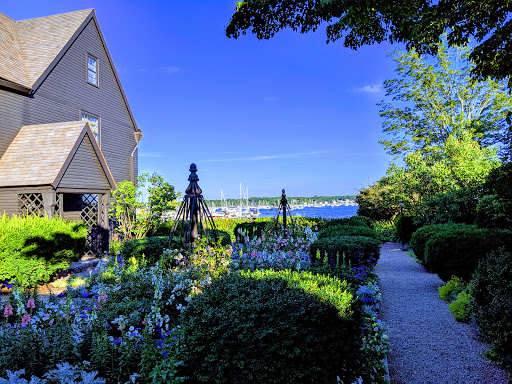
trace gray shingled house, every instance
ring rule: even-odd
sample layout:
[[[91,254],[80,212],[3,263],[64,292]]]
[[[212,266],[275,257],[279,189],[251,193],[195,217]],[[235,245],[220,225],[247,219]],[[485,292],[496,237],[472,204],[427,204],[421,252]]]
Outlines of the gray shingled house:
[[[93,9],[74,12],[16,22],[0,12],[0,214],[46,214],[51,217],[57,215],[73,220],[83,220],[90,228],[91,244],[98,236],[102,246],[96,241],[96,247],[105,246],[105,232],[94,229],[108,229],[109,191],[116,188],[116,181],[135,180],[137,173],[137,146],[142,134],[137,126]]]

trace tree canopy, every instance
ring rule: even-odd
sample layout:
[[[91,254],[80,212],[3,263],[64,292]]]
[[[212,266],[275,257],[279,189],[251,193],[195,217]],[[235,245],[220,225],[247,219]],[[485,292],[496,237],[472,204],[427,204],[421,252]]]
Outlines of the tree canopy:
[[[471,51],[469,47],[448,47],[444,38],[438,45],[438,54],[433,57],[420,56],[415,50],[404,52],[398,49],[391,55],[397,65],[397,78],[385,81],[384,86],[388,100],[380,102],[381,109],[380,114],[384,119],[382,129],[392,137],[388,140],[380,140],[389,153],[398,157],[418,150],[428,153],[429,147],[442,145],[453,134],[465,132],[484,146],[498,144],[508,130],[507,116],[512,109],[512,99],[503,81],[488,80],[474,81],[469,74],[474,65],[469,58]]]
[[[226,28],[226,36],[235,38],[246,34],[249,29],[260,39],[268,39],[286,27],[302,33],[313,31],[326,22],[327,42],[333,42],[343,38],[344,45],[353,49],[384,41],[405,43],[408,49],[413,47],[420,53],[437,54],[439,38],[448,30],[447,40],[450,46],[465,45],[472,39],[477,43],[469,57],[475,64],[472,73],[473,77],[479,79],[493,78],[498,79],[507,79],[512,72],[512,6],[512,0],[475,1],[471,0],[370,0],[366,1],[350,0],[245,0],[237,3],[236,10]]]

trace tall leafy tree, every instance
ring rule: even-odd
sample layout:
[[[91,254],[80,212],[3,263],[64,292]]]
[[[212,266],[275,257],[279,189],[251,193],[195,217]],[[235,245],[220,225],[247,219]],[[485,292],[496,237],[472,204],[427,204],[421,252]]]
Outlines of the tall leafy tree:
[[[512,108],[512,99],[504,82],[488,79],[484,81],[476,81],[470,77],[470,71],[475,67],[469,58],[471,50],[469,47],[447,47],[445,38],[438,45],[438,54],[433,57],[420,56],[415,50],[405,52],[397,49],[391,56],[397,64],[397,78],[385,81],[384,86],[388,100],[380,103],[381,109],[380,114],[384,119],[383,125],[384,131],[391,135],[391,139],[381,141],[389,153],[396,156],[402,156],[415,151],[428,152],[429,148],[441,145],[451,136],[456,136],[464,132],[468,134],[483,146],[497,144],[508,129],[507,117]]]
[[[236,38],[250,30],[260,39],[268,39],[284,28],[288,28],[304,33],[315,30],[323,24],[327,24],[326,31],[328,43],[343,39],[345,46],[356,49],[363,45],[378,43],[385,41],[406,43],[407,48],[415,48],[420,52],[433,54],[437,53],[437,44],[442,34],[448,30],[448,41],[451,46],[468,44],[470,37],[477,43],[470,57],[476,64],[472,71],[475,78],[484,79],[490,77],[497,79],[506,79],[512,72],[512,0],[477,1],[473,0],[285,0],[247,0],[238,2],[236,10],[226,28],[227,36]]]

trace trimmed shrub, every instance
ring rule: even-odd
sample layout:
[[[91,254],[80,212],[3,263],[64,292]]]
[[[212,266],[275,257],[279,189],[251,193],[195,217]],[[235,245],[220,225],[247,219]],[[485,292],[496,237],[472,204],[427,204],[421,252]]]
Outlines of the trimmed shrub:
[[[512,262],[512,253],[499,248],[480,261],[479,265],[474,274],[471,282],[473,299],[472,304],[472,310],[474,318],[480,329],[481,334],[488,343],[496,356],[496,360],[510,373],[512,373]]]
[[[476,222],[479,226],[489,228],[508,228],[512,226],[512,201],[501,197],[497,195],[485,195],[480,200],[476,208]]]
[[[445,282],[453,275],[457,276],[467,281],[470,279],[479,262],[488,252],[504,246],[512,246],[512,231],[504,230],[494,230],[482,229],[475,226],[459,225],[454,224],[450,226],[449,232],[444,230],[433,234],[426,243],[424,256],[427,267],[433,272],[437,273]]]
[[[458,293],[459,293],[466,289],[467,285],[463,280],[456,276],[452,276],[451,279],[446,282],[446,284],[438,288],[439,297],[444,300],[453,300],[457,297]]]
[[[346,236],[361,236],[375,238],[379,237],[378,233],[374,230],[370,228],[363,226],[336,225],[336,226],[328,227],[320,232],[318,238],[320,239],[329,237]]]
[[[311,382],[320,383],[335,382],[338,375],[343,382],[354,382],[361,372],[361,334],[362,318],[360,305],[349,291],[347,283],[334,278],[306,273],[268,270],[227,275],[214,281],[204,289],[203,294],[194,297],[181,316],[181,326],[184,334],[183,347],[184,373],[194,382],[223,383],[258,383]]]
[[[397,237],[396,228],[394,221],[393,220],[383,221],[376,221],[374,224],[374,228],[378,234],[381,242],[394,242],[398,241]]]
[[[3,214],[0,218],[0,281],[14,279],[21,285],[25,287],[33,286],[50,280],[51,276],[60,270],[66,269],[74,261],[78,260],[83,254],[87,232],[86,228],[82,223],[72,222],[57,217],[50,219],[46,217],[27,216],[23,217],[17,216],[8,217]]]
[[[395,224],[396,232],[401,243],[406,244],[410,243],[412,234],[420,227],[414,223],[414,217],[406,215],[401,215],[396,217],[394,222]]]
[[[374,238],[359,236],[339,236],[337,237],[329,237],[318,240],[311,244],[310,249],[310,255],[312,260],[318,262],[322,260],[327,252],[330,261],[335,262],[336,260],[343,261],[344,256],[346,262],[350,262],[354,267],[375,265],[380,255],[380,241]],[[320,259],[317,258],[317,252],[319,252]]]
[[[330,227],[342,225],[359,226],[365,226],[363,227],[373,228],[373,220],[370,219],[363,216],[354,216],[349,218],[331,219],[325,221],[321,229],[325,229]]]
[[[425,263],[425,249],[427,241],[435,234],[444,231],[449,231],[453,224],[440,224],[436,225],[427,225],[422,227],[417,230],[412,234],[410,244],[413,249],[415,255],[421,262]]]

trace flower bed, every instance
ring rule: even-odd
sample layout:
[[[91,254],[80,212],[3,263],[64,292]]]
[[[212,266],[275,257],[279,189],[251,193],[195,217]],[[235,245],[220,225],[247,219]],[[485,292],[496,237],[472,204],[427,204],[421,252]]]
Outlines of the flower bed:
[[[0,378],[12,371],[25,370],[17,376],[47,378],[66,371],[78,380],[85,374],[100,382],[178,383],[184,381],[197,382],[203,380],[192,371],[194,353],[185,341],[199,328],[183,327],[190,306],[196,308],[207,292],[211,295],[210,285],[215,281],[217,286],[228,285],[238,277],[252,286],[252,281],[262,280],[261,295],[245,301],[247,306],[264,304],[272,291],[272,300],[286,302],[290,311],[316,317],[308,308],[318,307],[338,314],[323,320],[335,324],[343,318],[354,327],[353,340],[341,347],[359,362],[344,368],[339,361],[325,362],[325,354],[308,356],[309,365],[298,364],[293,377],[321,378],[328,377],[335,381],[334,372],[341,378],[384,383],[381,359],[387,351],[387,342],[382,325],[374,312],[380,299],[376,278],[368,266],[354,267],[339,263],[333,266],[329,262],[312,265],[307,252],[316,235],[310,228],[291,239],[267,234],[232,247],[212,246],[200,241],[192,253],[165,249],[158,263],[150,265],[129,255],[110,256],[107,262],[100,265],[100,272],[92,277],[85,286],[72,288],[58,297],[53,296],[43,303],[33,291],[24,291],[15,286],[13,293],[0,310]],[[323,340],[329,340],[321,323],[291,316],[299,322],[305,321],[311,329],[310,336],[303,334],[299,325],[286,339],[285,334],[271,340],[277,355],[295,353],[286,346],[310,337],[310,344],[303,344],[306,352],[316,344],[322,352]],[[227,373],[233,365],[245,364],[243,356],[233,360],[219,360]],[[257,372],[261,362],[251,354],[251,377],[264,377]],[[232,299],[222,296],[228,307],[239,308],[236,294]],[[271,313],[264,322],[270,333],[276,320]],[[248,327],[248,338],[252,329],[263,334],[263,328]],[[279,369],[270,379],[278,381]],[[290,315],[281,310],[280,320]],[[201,323],[201,312],[196,311],[197,321]],[[224,345],[224,352],[229,353],[229,343]],[[274,325],[289,324],[288,320]],[[218,324],[227,328],[231,324]]]

